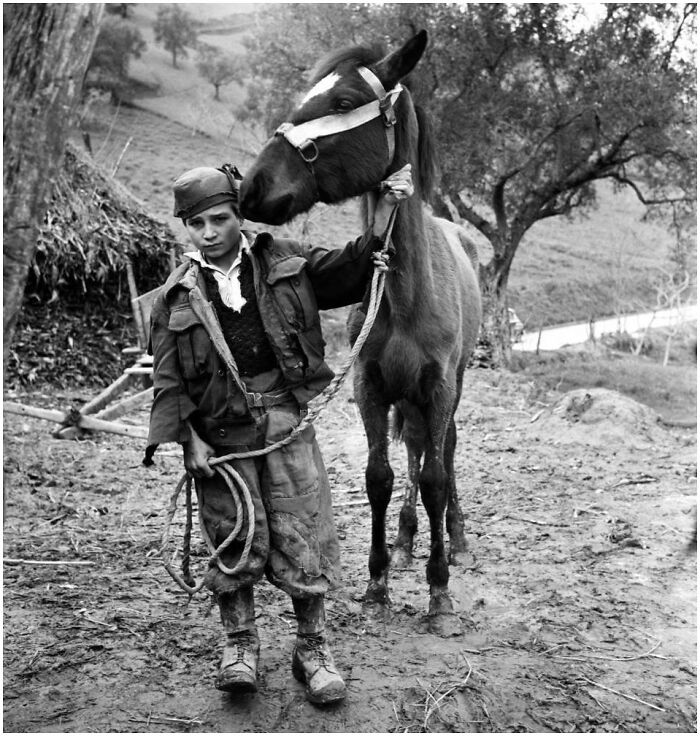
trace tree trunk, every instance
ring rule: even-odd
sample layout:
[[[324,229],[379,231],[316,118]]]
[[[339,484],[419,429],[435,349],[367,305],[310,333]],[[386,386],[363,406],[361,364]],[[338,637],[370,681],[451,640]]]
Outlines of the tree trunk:
[[[492,367],[505,367],[509,364],[511,357],[510,323],[508,314],[507,287],[509,272],[509,266],[494,259],[491,263],[481,269],[480,277],[482,301],[482,322],[479,341],[484,360]]]
[[[178,68],[177,65],[177,52],[175,48],[174,47],[171,51],[172,57],[172,64],[173,68]]]
[[[214,99],[218,101],[219,99],[220,101],[219,90],[220,86],[219,84],[215,84],[215,94]]]
[[[4,5],[4,196],[3,331],[4,339],[3,366],[6,367],[10,346],[23,298],[28,270],[36,249],[38,232],[46,213],[52,184],[63,158],[64,145],[80,99],[84,77],[97,35],[103,4],[77,4],[48,3]]]

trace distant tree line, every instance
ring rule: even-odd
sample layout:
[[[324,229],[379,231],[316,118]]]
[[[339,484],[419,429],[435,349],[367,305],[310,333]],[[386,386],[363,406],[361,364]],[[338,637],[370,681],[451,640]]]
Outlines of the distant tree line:
[[[138,59],[147,47],[138,26],[129,17],[129,7],[134,4],[109,4],[101,25],[94,52],[90,61],[85,89],[97,89],[109,92],[114,105],[130,96],[133,85],[129,77],[129,66],[132,59]],[[173,68],[179,68],[178,61],[189,56],[189,51],[195,49],[197,53],[196,68],[199,74],[214,87],[214,100],[220,100],[220,87],[235,81],[241,81],[240,71],[241,61],[238,55],[227,54],[215,46],[200,41],[198,35],[202,29],[202,23],[178,4],[164,4],[159,7],[153,27],[155,41],[170,53]],[[249,18],[244,25],[251,25]]]

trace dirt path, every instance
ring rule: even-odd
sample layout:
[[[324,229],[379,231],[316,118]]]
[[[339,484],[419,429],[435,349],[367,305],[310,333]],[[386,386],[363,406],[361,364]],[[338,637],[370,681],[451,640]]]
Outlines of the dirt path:
[[[289,600],[265,583],[258,591],[259,627],[262,634],[261,687],[258,695],[235,699],[213,689],[221,627],[206,595],[187,602],[161,567],[158,552],[164,506],[182,467],[176,448],[166,448],[152,469],[140,466],[141,450],[137,442],[103,434],[81,442],[51,440],[47,422],[4,416],[5,511],[4,554],[6,558],[89,561],[89,566],[4,565],[4,732],[136,732],[517,732],[521,731],[694,732],[696,725],[696,557],[686,551],[696,508],[695,432],[662,430],[632,412],[588,424],[583,403],[552,413],[527,402],[531,387],[516,375],[471,371],[458,417],[458,477],[474,563],[471,569],[451,568],[451,589],[466,630],[461,636],[440,640],[425,629],[427,534],[423,510],[414,566],[392,573],[393,617],[384,625],[366,619],[362,610],[369,536],[369,506],[346,504],[362,500],[365,443],[355,406],[341,393],[319,425],[320,442],[330,471],[342,548],[343,584],[328,601],[333,650],[349,685],[348,700],[325,711],[308,704],[288,668],[295,624]],[[35,405],[64,406],[69,398],[34,394],[19,399]],[[398,488],[405,479],[401,449],[393,448]],[[396,529],[399,493],[391,505],[391,534]]]

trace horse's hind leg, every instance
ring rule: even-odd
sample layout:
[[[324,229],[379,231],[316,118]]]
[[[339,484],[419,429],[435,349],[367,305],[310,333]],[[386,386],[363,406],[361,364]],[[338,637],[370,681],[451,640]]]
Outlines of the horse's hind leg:
[[[408,473],[408,483],[399,517],[398,532],[392,549],[392,568],[407,567],[412,564],[414,539],[418,526],[416,508],[416,502],[418,491],[420,466],[425,440],[425,431],[422,425],[422,418],[415,408],[403,404],[396,409],[403,417],[402,438],[407,449]]]
[[[385,523],[387,507],[391,497],[393,484],[393,473],[388,460],[388,419],[389,405],[381,395],[378,386],[381,382],[381,375],[373,376],[371,363],[366,369],[357,368],[355,374],[355,395],[361,414],[368,442],[368,460],[365,473],[367,494],[370,502],[372,519],[369,564],[370,579],[365,595],[365,604],[379,604],[383,606],[390,604],[388,584],[388,571],[391,559],[386,542]],[[375,363],[375,370],[380,371]]]
[[[455,422],[453,417],[448,426],[445,443],[445,468],[447,475],[447,501],[446,524],[450,542],[450,548],[449,563],[456,565],[464,565],[471,564],[472,559],[468,552],[464,528],[464,517],[459,502],[456,484],[456,478],[454,466],[454,459],[457,439]]]

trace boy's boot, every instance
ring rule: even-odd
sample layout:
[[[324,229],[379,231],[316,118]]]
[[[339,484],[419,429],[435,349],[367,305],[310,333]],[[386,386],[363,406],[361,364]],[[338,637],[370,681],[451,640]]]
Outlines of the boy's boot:
[[[257,692],[257,667],[259,652],[259,642],[255,619],[253,586],[247,586],[232,593],[221,594],[217,596],[226,637],[221,664],[216,683],[218,689],[231,692]]]
[[[324,600],[321,595],[305,599],[292,598],[298,625],[298,631],[292,659],[292,670],[295,677],[306,685],[306,696],[309,701],[316,704],[325,704],[342,700],[346,694],[345,684],[336,667],[326,641]]]

